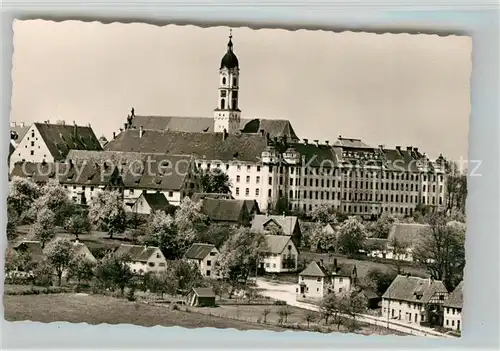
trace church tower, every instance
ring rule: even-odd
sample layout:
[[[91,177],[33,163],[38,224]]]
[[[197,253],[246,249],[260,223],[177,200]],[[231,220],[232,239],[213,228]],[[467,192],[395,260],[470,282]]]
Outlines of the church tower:
[[[230,31],[229,41],[227,45],[227,51],[221,61],[219,72],[218,102],[217,107],[214,111],[214,132],[224,132],[225,129],[228,134],[235,134],[239,132],[240,126],[240,121],[241,113],[238,102],[239,98],[239,65],[238,60],[233,50],[232,35]]]

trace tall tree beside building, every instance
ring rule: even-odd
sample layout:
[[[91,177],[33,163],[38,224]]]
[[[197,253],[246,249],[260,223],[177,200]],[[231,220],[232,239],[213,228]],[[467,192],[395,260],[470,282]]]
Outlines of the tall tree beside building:
[[[46,208],[42,208],[37,214],[35,222],[32,225],[30,229],[35,238],[41,242],[42,249],[50,241],[55,237],[55,218],[54,214],[50,209]]]
[[[9,191],[7,199],[7,203],[17,214],[19,218],[23,219],[27,212],[32,206],[35,201],[41,194],[40,187],[36,183],[29,179],[15,176],[9,183]]]
[[[360,249],[364,248],[364,242],[367,235],[365,226],[355,217],[349,217],[340,227],[338,231],[337,240],[339,250],[346,254],[354,254],[358,253]]]
[[[71,263],[74,256],[74,250],[72,245],[70,241],[64,238],[58,238],[47,246],[45,254],[46,254],[47,260],[53,268],[58,278],[58,285],[61,286],[62,280],[62,276],[65,270],[69,268]]]
[[[220,250],[220,256],[218,262],[220,272],[223,277],[228,281],[231,286],[230,295],[238,288],[242,287],[246,282],[250,273],[256,269],[258,260],[262,252],[267,252],[267,242],[264,234],[253,233],[247,228],[240,227],[234,232],[223,245]]]
[[[72,234],[74,234],[77,240],[79,239],[79,235],[89,233],[91,229],[91,223],[88,214],[83,211],[75,211],[64,223],[64,228]]]
[[[44,185],[41,189],[41,195],[33,202],[32,206],[28,212],[30,218],[34,219],[39,211],[46,208],[50,210],[54,213],[54,221],[57,226],[63,225],[64,221],[70,216],[73,209],[73,204],[69,198],[67,190],[60,185],[55,180],[51,180]]]
[[[465,209],[467,193],[467,171],[460,169],[456,162],[447,162],[446,167],[447,176],[446,191],[446,197],[445,201],[447,210],[450,211],[455,209],[465,213]]]
[[[328,205],[321,205],[316,207],[315,207],[311,213],[311,217],[314,222],[318,222],[326,225],[327,224],[336,224],[337,220],[334,212],[332,206]]]
[[[383,212],[374,224],[370,228],[373,235],[373,237],[386,239],[388,236],[392,226],[396,221],[396,217],[391,214],[388,212]]]
[[[450,290],[454,288],[463,277],[463,272],[465,265],[465,242],[466,224],[455,221],[448,222],[446,217],[442,214],[436,213],[429,216],[429,228],[424,234],[416,247],[413,255],[415,259],[425,265],[430,275],[437,280],[442,280],[446,287]]]
[[[148,241],[154,246],[159,247],[163,254],[167,257],[173,259],[179,257],[179,251],[177,241],[177,232],[173,217],[167,214],[163,211],[155,211],[151,216],[147,228],[147,233]]]
[[[89,217],[93,223],[99,228],[108,232],[110,238],[112,238],[114,234],[123,233],[126,227],[126,214],[121,194],[115,191],[102,191],[93,198],[90,204],[89,213]]]
[[[231,182],[228,175],[220,169],[214,169],[206,170],[208,169],[199,170],[199,179],[202,191],[202,192],[207,193],[216,193],[227,194],[231,193]]]
[[[182,201],[178,209],[176,210],[174,220],[175,226],[177,230],[177,242],[179,249],[183,252],[195,241],[200,237],[203,232],[207,230],[208,224],[208,218],[204,213],[202,209],[202,203],[192,201],[186,196]]]

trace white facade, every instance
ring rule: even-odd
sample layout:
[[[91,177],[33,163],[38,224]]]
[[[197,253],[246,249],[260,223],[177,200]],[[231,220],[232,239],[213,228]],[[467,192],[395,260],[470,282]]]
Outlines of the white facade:
[[[382,316],[389,320],[398,320],[410,324],[419,324],[422,322],[426,322],[426,314],[424,304],[417,302],[410,302],[392,299],[382,298]]]
[[[460,331],[462,327],[461,323],[462,319],[462,309],[458,308],[448,307],[444,307],[444,327],[447,328],[454,330],[458,330]]]
[[[288,242],[285,246],[281,253],[270,253],[262,259],[259,266],[269,273],[274,273],[293,272],[297,270],[298,264],[298,251],[290,237]],[[292,267],[285,267],[287,260],[293,261],[294,263]]]
[[[49,150],[35,124],[32,124],[29,128],[22,140],[18,141],[18,145],[10,158],[10,171],[12,170],[15,163],[24,161],[37,163],[45,161],[45,162],[50,163],[54,162],[54,158]]]
[[[351,290],[351,277],[336,275],[321,277],[315,277],[299,275],[298,287],[296,291],[298,298],[313,299],[321,299],[328,293],[340,294]]]
[[[153,254],[150,256],[146,262],[136,261],[132,261],[128,263],[131,270],[134,274],[144,274],[148,272],[153,272],[157,273],[163,271],[167,269],[167,262],[165,258],[160,249],[156,248]]]
[[[219,273],[216,268],[218,258],[220,254],[215,246],[205,258],[201,260],[190,259],[186,260],[196,265],[200,270],[200,272],[203,277],[216,279],[220,277]]]

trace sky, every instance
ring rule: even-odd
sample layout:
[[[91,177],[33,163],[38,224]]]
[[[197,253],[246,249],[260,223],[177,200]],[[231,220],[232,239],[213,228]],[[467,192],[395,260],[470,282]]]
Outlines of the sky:
[[[472,38],[464,36],[452,36],[364,33],[269,29],[256,30],[243,27],[232,29],[234,47],[240,66],[240,107],[243,118],[288,119],[300,138],[335,141],[338,136],[361,139],[372,146],[384,145],[388,148],[414,146],[434,159],[441,154],[450,159],[467,159],[470,104],[470,80],[472,65]],[[227,47],[229,27],[165,26],[161,27],[140,23],[127,24],[71,21],[59,22],[36,20],[23,21],[15,20],[14,27],[13,82],[11,120],[25,123],[63,120],[81,125],[90,124],[98,137],[104,135],[109,139],[114,131],[118,132],[133,106],[137,115],[211,117],[217,104],[219,65]]]

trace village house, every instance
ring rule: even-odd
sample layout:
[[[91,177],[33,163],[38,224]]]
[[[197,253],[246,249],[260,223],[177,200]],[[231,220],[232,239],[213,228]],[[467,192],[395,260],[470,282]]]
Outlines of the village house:
[[[267,250],[263,252],[264,256],[260,262],[259,267],[267,272],[272,273],[293,272],[297,270],[298,262],[298,251],[293,241],[290,236],[280,235],[266,235]]]
[[[252,220],[255,215],[260,213],[260,210],[257,201],[253,200],[244,200],[251,218],[252,218]]]
[[[278,234],[287,236],[291,237],[297,247],[299,247],[301,242],[301,230],[299,222],[297,216],[275,215],[271,215],[267,214],[263,215],[257,214],[252,219],[251,231],[255,233],[272,234]]]
[[[87,245],[77,240],[76,239],[73,243],[73,248],[75,257],[80,257],[92,263],[97,263],[97,259],[95,257],[91,252],[87,246]]]
[[[202,210],[209,218],[211,222],[225,224],[249,227],[250,225],[250,215],[246,204],[243,200],[229,199],[218,199],[206,198],[201,200]]]
[[[428,224],[409,223],[394,223],[391,228],[387,239],[380,239],[370,238],[366,243],[369,248],[366,256],[412,262],[413,260],[413,252],[416,246],[419,242],[427,233],[430,227]]]
[[[195,264],[200,270],[200,272],[203,277],[214,278],[216,279],[220,277],[220,275],[216,268],[218,258],[220,254],[219,250],[215,246],[211,244],[201,243],[194,243],[186,252],[184,255],[184,259],[188,262]]]
[[[174,206],[169,203],[167,199],[163,193],[151,193],[143,192],[132,206],[133,207],[127,207],[127,210],[133,213],[142,214],[152,214],[157,211],[162,211],[168,214],[173,211]]]
[[[465,282],[461,281],[449,296],[447,300],[443,303],[444,311],[444,327],[454,330],[461,331],[462,325],[462,319],[463,297],[463,288]]]
[[[410,324],[417,324],[431,326],[443,326],[443,304],[448,296],[448,292],[442,281],[434,280],[431,278],[421,278],[408,275],[398,275],[391,284],[382,297],[382,315],[389,320],[398,320]]]
[[[134,274],[141,275],[150,272],[158,273],[167,269],[167,262],[162,252],[158,247],[135,245],[121,244],[115,252],[118,255],[126,255],[131,260],[127,263]]]
[[[10,171],[16,162],[48,163],[63,162],[70,150],[94,150],[98,151],[102,150],[100,143],[90,126],[85,126],[58,124],[51,124],[48,120],[44,123],[33,123],[25,133],[21,140],[19,141],[14,153],[10,156]]]
[[[330,293],[339,294],[351,291],[355,286],[357,279],[357,267],[353,264],[338,264],[335,258],[332,267],[326,267],[321,259],[321,262],[312,261],[303,271],[299,273],[298,282],[298,287],[296,290],[298,300],[321,300],[326,294]]]

